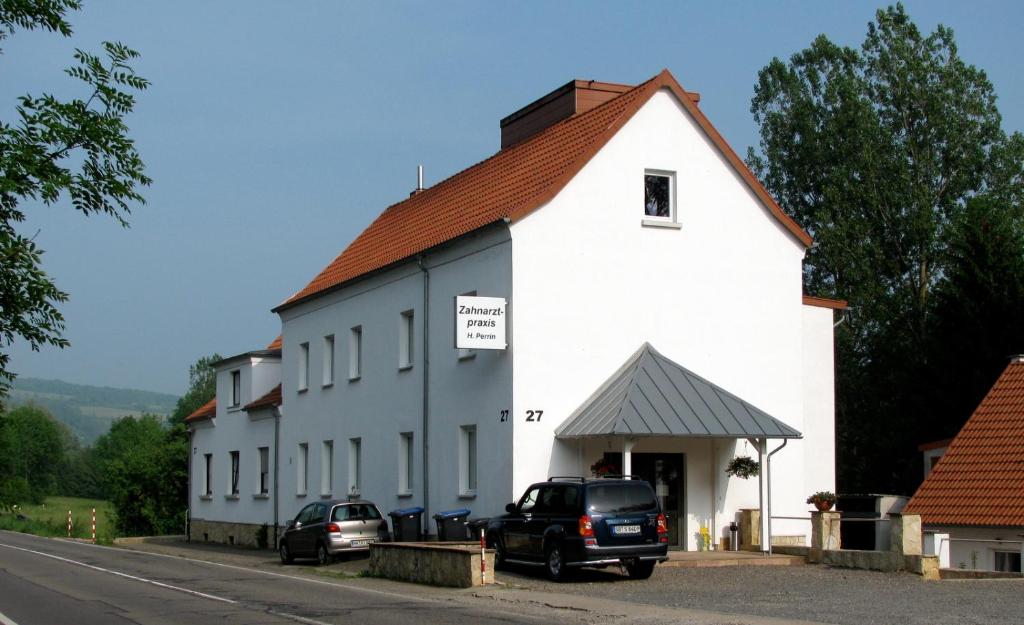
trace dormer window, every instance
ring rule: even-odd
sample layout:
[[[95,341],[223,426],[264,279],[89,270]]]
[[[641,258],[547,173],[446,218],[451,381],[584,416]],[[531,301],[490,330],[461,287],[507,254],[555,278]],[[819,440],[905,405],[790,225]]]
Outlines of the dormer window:
[[[231,407],[238,407],[241,402],[241,388],[240,371],[236,370],[231,372],[231,380],[232,384],[231,397]]]
[[[644,181],[644,209],[642,224],[650,226],[679,227],[676,207],[675,172],[660,170],[645,170]]]

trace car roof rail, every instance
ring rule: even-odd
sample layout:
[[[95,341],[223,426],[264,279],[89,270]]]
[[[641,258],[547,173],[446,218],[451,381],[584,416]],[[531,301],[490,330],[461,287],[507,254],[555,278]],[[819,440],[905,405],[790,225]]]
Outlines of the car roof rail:
[[[577,481],[581,483],[585,482],[587,478],[580,476],[550,476],[547,481]]]
[[[603,479],[612,479],[635,480],[643,480],[640,476],[629,474],[605,474],[599,477]]]

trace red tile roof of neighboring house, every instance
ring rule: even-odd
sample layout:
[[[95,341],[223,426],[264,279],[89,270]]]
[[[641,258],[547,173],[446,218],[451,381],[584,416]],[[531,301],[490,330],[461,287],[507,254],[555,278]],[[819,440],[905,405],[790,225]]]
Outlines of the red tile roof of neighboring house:
[[[216,397],[201,406],[184,419],[186,423],[215,417],[216,413]]]
[[[281,350],[283,342],[282,335],[278,335],[271,343],[267,345],[266,350]]]
[[[249,411],[254,409],[265,408],[282,405],[282,401],[281,384],[279,384],[263,396],[244,406],[243,410]]]
[[[931,450],[936,449],[940,449],[949,446],[953,439],[943,439],[941,440],[933,441],[925,443],[918,445],[918,451],[922,452]]]
[[[949,446],[944,456],[923,482],[905,509],[905,513],[920,514],[925,524],[985,526],[1024,526],[1024,408],[1024,358],[1017,357],[1009,364]]]
[[[848,308],[848,302],[845,300],[841,300],[804,295],[802,298],[803,305],[836,309],[842,310]]]
[[[386,209],[346,249],[306,286],[276,308],[275,312],[317,295],[362,275],[385,267],[487,225],[505,219],[515,222],[552,199],[655,93],[662,89],[671,91],[713,144],[772,215],[803,245],[809,246],[813,240],[793,219],[786,215],[740,158],[729,146],[671,74],[664,70],[655,77],[597,107],[564,120],[517,144],[507,147],[491,157]]]

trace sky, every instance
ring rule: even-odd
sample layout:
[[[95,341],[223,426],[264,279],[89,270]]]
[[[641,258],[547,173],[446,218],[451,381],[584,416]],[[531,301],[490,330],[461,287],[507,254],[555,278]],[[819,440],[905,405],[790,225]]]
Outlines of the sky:
[[[17,33],[3,43],[0,58],[0,119],[11,122],[17,96],[27,93],[82,97],[81,89],[60,71],[71,64],[75,47],[99,53],[102,40],[121,41],[143,54],[134,66],[153,86],[141,94],[128,123],[153,185],[143,190],[147,204],[133,208],[128,230],[103,216],[83,217],[64,202],[53,205],[22,204],[30,218],[20,227],[44,250],[43,267],[71,299],[62,306],[71,347],[33,352],[22,342],[10,347],[12,369],[20,375],[180,394],[186,390],[188,365],[215,351],[226,356],[264,347],[280,332],[280,322],[270,309],[304,286],[386,207],[406,197],[416,184],[416,166],[422,163],[427,187],[498,151],[500,119],[574,78],[637,84],[668,68],[686,89],[702,94],[700,107],[739,154],[759,141],[749,107],[757,72],[775,56],[785,60],[823,33],[836,43],[858,47],[879,3],[810,1],[652,2],[329,2],[86,0],[81,11],[69,15],[75,34],[67,40],[50,33]],[[1024,82],[1018,65],[1024,54],[1024,2],[905,1],[907,12],[926,33],[941,23],[954,29],[962,59],[988,72],[1007,131],[1024,130]]]

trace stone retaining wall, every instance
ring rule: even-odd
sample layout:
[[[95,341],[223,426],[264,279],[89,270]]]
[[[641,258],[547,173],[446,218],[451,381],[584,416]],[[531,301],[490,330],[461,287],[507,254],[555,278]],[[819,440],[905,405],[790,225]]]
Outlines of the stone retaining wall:
[[[370,575],[396,580],[440,586],[459,587],[463,588],[482,585],[481,572],[481,552],[480,543],[373,543],[370,548]],[[486,554],[486,584],[494,584],[493,550],[487,549]]]
[[[190,524],[190,540],[197,542],[212,542],[249,547],[259,548],[257,537],[261,530],[263,524],[236,523],[192,518]],[[266,530],[267,534],[267,548],[275,549],[274,540],[274,526],[268,525]],[[278,536],[284,531],[280,528]]]

